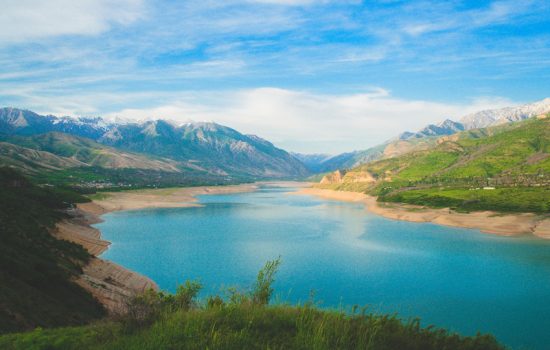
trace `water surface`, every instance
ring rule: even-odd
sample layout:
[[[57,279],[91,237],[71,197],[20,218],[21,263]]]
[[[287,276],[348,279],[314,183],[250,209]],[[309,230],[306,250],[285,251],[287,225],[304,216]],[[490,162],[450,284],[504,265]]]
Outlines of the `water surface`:
[[[374,311],[388,313],[398,312],[404,318],[419,316],[424,325],[433,324],[467,335],[480,331],[493,333],[502,341],[514,347],[545,349],[550,346],[550,242],[528,236],[510,238],[484,234],[474,230],[453,228],[426,223],[413,223],[386,219],[366,212],[362,205],[287,194],[292,189],[267,187],[253,193],[198,196],[203,207],[168,209],[153,209],[111,213],[103,216],[104,222],[96,225],[106,239],[114,243],[102,256],[150,277],[164,290],[174,291],[177,284],[189,279],[199,279],[204,285],[204,295],[218,293],[226,286],[251,286],[257,272],[267,260],[281,256],[283,261],[275,286],[279,301],[306,302],[311,291],[315,290],[315,298],[324,307],[367,305]]]

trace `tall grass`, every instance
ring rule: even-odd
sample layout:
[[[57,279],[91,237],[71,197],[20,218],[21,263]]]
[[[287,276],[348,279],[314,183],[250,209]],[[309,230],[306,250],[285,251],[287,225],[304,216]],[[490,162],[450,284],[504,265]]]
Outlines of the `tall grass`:
[[[479,334],[473,337],[465,337],[432,327],[422,327],[418,319],[404,321],[393,315],[379,315],[367,313],[365,309],[354,308],[347,312],[340,310],[320,310],[311,302],[300,306],[280,305],[268,305],[271,294],[271,283],[281,260],[276,260],[267,263],[258,275],[257,283],[250,291],[238,293],[238,297],[225,300],[216,295],[201,303],[195,299],[201,284],[189,282],[180,287],[174,295],[149,291],[131,301],[129,306],[131,311],[121,319],[88,326],[48,330],[36,330],[31,332],[0,337],[0,348],[5,349],[195,349],[391,349],[415,350],[444,349],[464,349],[481,350],[504,349],[492,336]]]

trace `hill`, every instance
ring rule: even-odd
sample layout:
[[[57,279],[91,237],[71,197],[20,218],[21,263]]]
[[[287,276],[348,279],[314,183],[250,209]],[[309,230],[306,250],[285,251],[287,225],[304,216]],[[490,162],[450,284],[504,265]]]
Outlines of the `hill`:
[[[72,281],[74,277],[78,276],[90,257],[86,250],[78,245],[53,238],[49,232],[57,221],[65,217],[62,211],[76,201],[84,201],[85,199],[73,193],[59,190],[40,188],[32,184],[19,174],[8,168],[0,168],[0,238],[2,242],[0,246],[0,332],[28,330],[37,327],[52,327],[87,323],[104,315],[103,307],[87,292]]]
[[[237,180],[230,180],[218,174],[213,174],[191,163],[182,162],[120,150],[97,143],[89,139],[58,132],[47,133],[29,136],[11,135],[0,135],[0,164],[17,169],[38,183],[77,188],[84,190],[90,189],[162,186],[186,186],[204,184],[223,184],[230,183]]]
[[[28,149],[37,151],[47,158],[42,160],[44,164],[40,164],[40,158],[36,158],[36,166],[46,167],[49,162],[47,153],[54,155],[66,161],[65,166],[60,166],[63,168],[81,166],[92,166],[115,169],[126,168],[157,170],[171,172],[181,172],[179,164],[174,161],[163,159],[154,159],[139,154],[120,151],[116,149],[102,145],[88,139],[58,132],[51,132],[30,136],[13,136],[9,137],[0,135],[0,139],[3,143],[5,148],[15,148],[13,145],[21,146],[16,149],[26,154],[30,153]],[[12,146],[5,145],[12,144]]]
[[[301,178],[310,174],[301,162],[285,151],[276,147],[269,142],[254,135],[244,135],[233,129],[214,123],[188,123],[181,125],[162,120],[157,120],[140,123],[112,123],[99,118],[77,118],[46,116],[41,116],[33,112],[14,108],[1,108],[0,113],[0,135],[4,135],[5,141],[18,140],[13,136],[36,136],[41,134],[55,132],[80,137],[78,148],[84,143],[82,137],[96,142],[92,145],[86,144],[86,148],[98,149],[97,144],[109,146],[111,155],[96,160],[103,168],[105,164],[117,165],[118,161],[123,164],[127,161],[120,156],[121,151],[136,153],[152,158],[162,158],[164,162],[168,160],[182,164],[180,168],[194,169],[212,175],[224,177],[230,180],[235,177],[251,179]],[[61,150],[64,156],[76,148],[74,140],[62,140],[57,133],[57,142],[56,150]],[[52,143],[45,149],[41,141],[18,143],[26,147],[38,144],[41,150],[52,150]],[[133,159],[132,163],[144,163],[143,159]],[[89,155],[77,153],[77,157],[85,157]],[[119,154],[115,158],[113,149],[117,150]],[[153,170],[161,171],[166,170],[157,167]],[[61,141],[69,141],[69,145]]]
[[[522,122],[481,129],[475,129],[436,139],[434,144],[427,149],[414,151],[400,156],[371,162],[340,173],[339,176],[327,176],[324,180],[324,186],[336,189],[346,189],[362,191],[377,195],[381,201],[392,201],[445,207],[449,206],[465,210],[477,210],[488,209],[504,211],[525,211],[546,213],[550,208],[550,141],[550,119],[548,114]]]

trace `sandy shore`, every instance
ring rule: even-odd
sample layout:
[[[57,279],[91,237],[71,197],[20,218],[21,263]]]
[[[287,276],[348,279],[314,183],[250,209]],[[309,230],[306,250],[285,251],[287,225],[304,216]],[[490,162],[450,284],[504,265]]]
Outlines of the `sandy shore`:
[[[78,207],[87,212],[99,215],[109,212],[127,210],[133,210],[149,208],[174,208],[198,206],[196,196],[206,194],[218,194],[248,192],[254,191],[258,188],[258,184],[243,184],[243,185],[176,188],[126,191],[120,192],[108,192],[104,194],[105,198],[97,199],[90,203],[79,204]]]
[[[507,236],[526,234],[533,234],[542,238],[550,239],[550,218],[528,213],[504,215],[499,213],[489,211],[466,213],[460,213],[447,209],[436,209],[411,205],[377,202],[375,197],[356,192],[337,191],[313,188],[303,188],[294,193],[298,194],[318,196],[327,199],[364,203],[367,210],[387,218],[415,222],[431,222],[442,225],[465,228],[477,229],[485,233]]]
[[[124,210],[132,210],[148,208],[169,208],[197,206],[195,196],[203,194],[215,194],[249,192],[256,190],[258,186],[254,184],[245,185],[202,187],[178,188],[118,192],[106,193],[104,198],[87,203],[78,204],[77,208],[67,212],[71,217],[58,223],[52,233],[57,238],[67,240],[82,245],[93,257],[87,265],[83,267],[83,273],[75,282],[91,293],[97,300],[101,302],[110,313],[124,313],[127,299],[149,289],[159,290],[157,284],[147,277],[129,270],[123,267],[98,257],[102,253],[109,247],[110,242],[101,239],[101,232],[90,225],[101,222],[100,216],[108,212]]]

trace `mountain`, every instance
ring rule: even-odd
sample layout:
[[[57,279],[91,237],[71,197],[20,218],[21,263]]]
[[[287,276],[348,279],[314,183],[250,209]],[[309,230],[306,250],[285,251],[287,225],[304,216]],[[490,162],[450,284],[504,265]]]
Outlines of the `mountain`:
[[[5,108],[0,108],[0,134],[5,134],[10,135],[14,134],[23,135],[32,135],[54,131],[61,132],[88,138],[95,140],[105,133],[111,125],[100,118],[76,118],[48,116],[42,116],[30,111],[7,107]]]
[[[276,147],[269,142],[254,135],[244,135],[233,129],[214,123],[188,123],[181,125],[162,120],[149,121],[141,123],[110,123],[101,118],[78,118],[47,116],[41,116],[33,112],[14,108],[1,108],[0,113],[0,132],[4,137],[29,136],[52,132],[58,132],[89,139],[118,151],[137,153],[150,157],[159,157],[172,164],[177,163],[182,169],[191,168],[212,175],[231,178],[236,176],[243,179],[300,178],[308,175],[309,171],[301,162],[285,151]]]
[[[462,123],[455,122],[447,118],[446,120],[438,124],[431,124],[422,129],[415,133],[409,132],[405,132],[399,135],[398,139],[403,140],[408,140],[414,138],[420,138],[433,136],[450,135],[464,130],[465,128]]]
[[[550,121],[550,113],[519,122],[479,129],[473,129],[435,139],[434,143],[425,149],[413,151],[393,157],[374,161],[334,175],[325,177],[322,182],[334,189],[365,191],[380,196],[381,200],[406,202],[416,204],[420,203],[461,206],[464,210],[485,209],[508,211],[523,211],[546,212],[550,209]],[[488,192],[480,193],[474,189],[499,187],[503,189],[490,198],[491,202],[482,202]]]
[[[333,157],[328,154],[310,154],[292,153],[290,154],[304,164],[309,171],[313,173],[318,173],[323,172],[323,164],[327,161]]]
[[[515,107],[509,107],[497,109],[484,110],[461,117],[459,122],[448,119],[438,124],[431,124],[422,129],[417,132],[404,132],[398,138],[402,140],[407,140],[413,138],[421,138],[425,137],[449,135],[465,130],[484,128],[508,123],[521,121],[539,115],[546,113],[550,111],[550,97],[543,100]]]
[[[170,172],[182,172],[180,165],[176,161],[165,159],[155,159],[139,154],[121,151],[111,147],[105,146],[88,139],[58,132],[51,132],[30,136],[22,136],[0,137],[0,151],[5,155],[9,154],[9,150],[17,150],[18,154],[11,158],[16,159],[34,159],[36,166],[45,165],[51,165],[52,161],[57,162],[60,168],[94,166],[113,169],[128,168],[156,170]],[[40,156],[33,158],[35,154]]]
[[[437,124],[431,124],[416,132],[407,131],[384,143],[365,150],[340,154],[323,160],[319,163],[309,165],[310,169],[318,169],[318,172],[328,172],[340,169],[348,169],[374,160],[394,157],[414,151],[425,150],[433,145],[439,136],[452,135],[467,130],[511,123],[531,118],[535,116],[550,112],[550,97],[540,101],[516,107],[486,110],[464,116],[458,122],[447,119]]]
[[[539,115],[546,113],[550,111],[550,98],[546,98],[540,101],[515,107],[509,107],[498,109],[486,110],[464,116],[459,120],[466,130],[486,127],[504,124],[507,123],[520,121]]]
[[[252,176],[260,178],[302,177],[307,175],[308,171],[302,163],[285,151],[277,148],[269,142],[256,136],[250,135],[244,135],[233,129],[214,123],[188,123],[178,126],[161,120],[137,124],[116,125],[110,131],[100,138],[99,142],[121,149],[159,156],[181,161],[186,161],[219,174],[226,175],[236,174]]]
[[[227,184],[228,180],[219,175],[212,174],[191,164],[163,158],[144,155],[120,150],[97,143],[92,140],[58,132],[51,132],[29,136],[11,135],[0,135],[0,165],[7,166],[17,169],[40,183],[44,183],[82,188],[127,187],[136,186],[177,186],[211,184]]]

